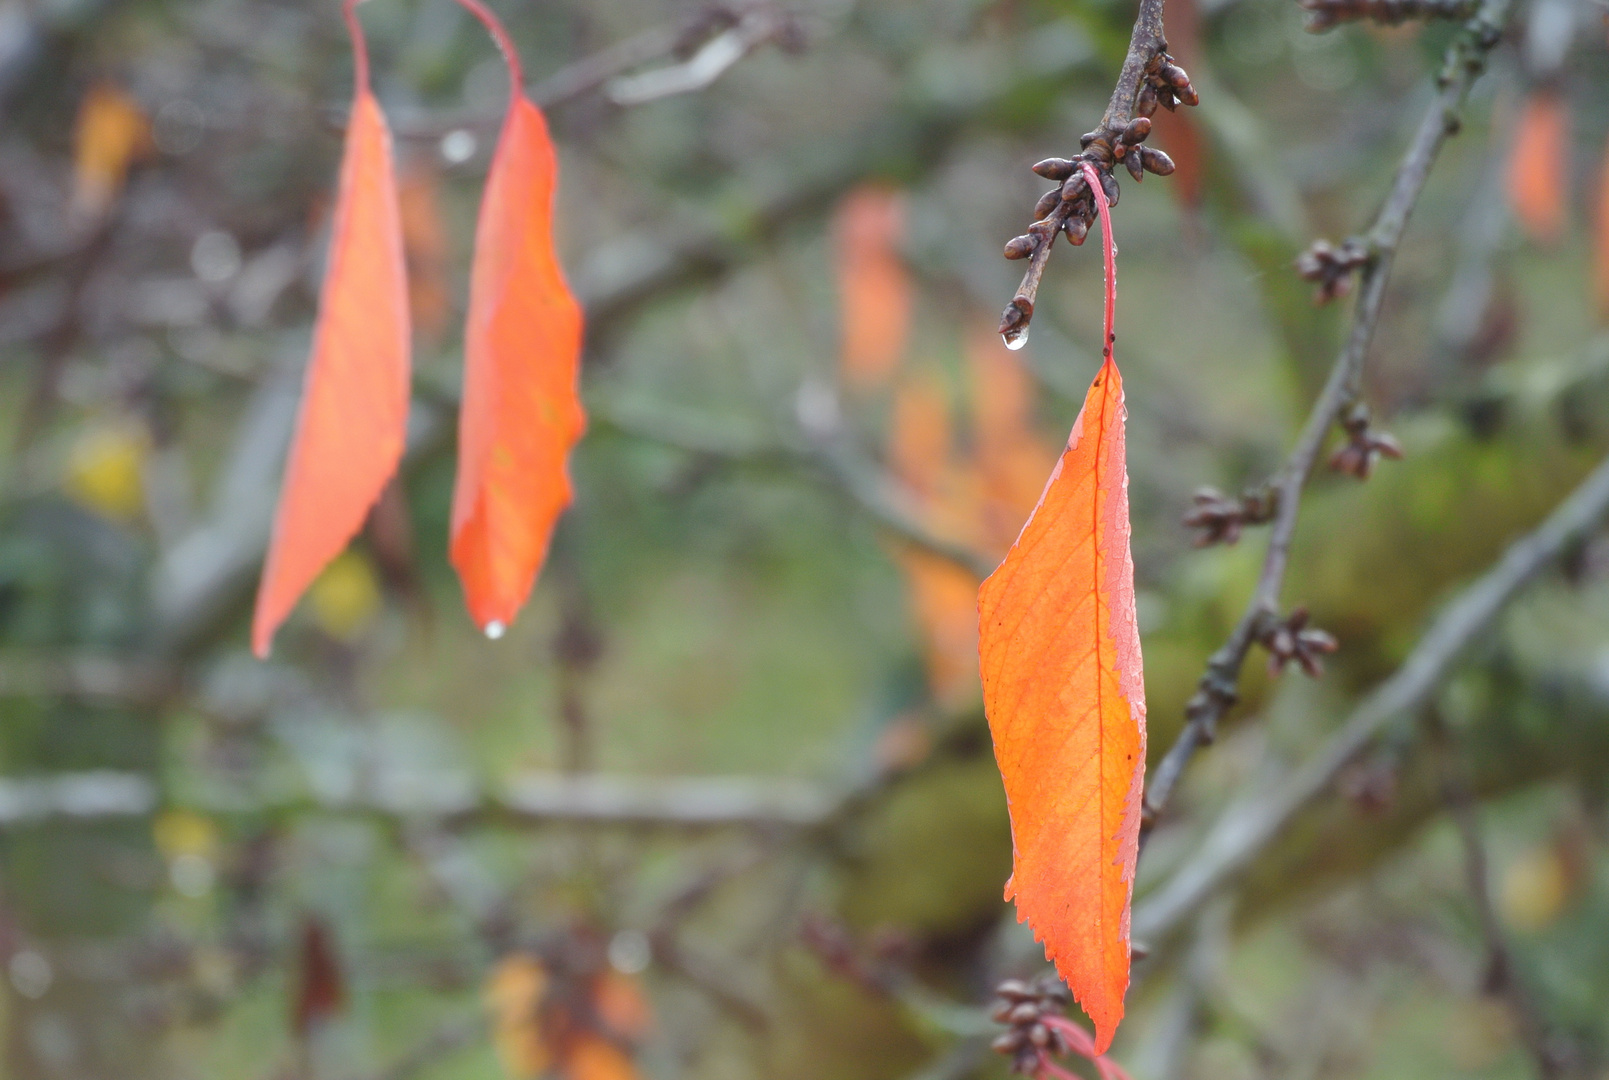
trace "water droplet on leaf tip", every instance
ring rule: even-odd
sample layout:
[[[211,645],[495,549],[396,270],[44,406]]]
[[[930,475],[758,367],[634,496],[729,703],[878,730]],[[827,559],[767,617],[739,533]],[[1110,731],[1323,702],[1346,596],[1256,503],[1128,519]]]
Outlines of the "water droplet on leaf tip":
[[[1029,331],[1027,327],[1020,327],[1002,334],[1002,340],[1008,350],[1019,351],[1026,346],[1029,336]]]
[[[484,632],[487,638],[494,641],[499,639],[504,636],[506,629],[505,624],[497,620],[492,620],[485,625]]]

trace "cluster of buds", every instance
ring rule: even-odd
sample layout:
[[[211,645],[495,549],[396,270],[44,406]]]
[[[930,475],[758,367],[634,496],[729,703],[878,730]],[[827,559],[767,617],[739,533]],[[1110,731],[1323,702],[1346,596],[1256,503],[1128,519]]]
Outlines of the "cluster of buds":
[[[1297,663],[1310,678],[1319,678],[1323,672],[1322,655],[1335,652],[1338,647],[1337,639],[1327,632],[1307,625],[1310,617],[1306,608],[1297,608],[1284,620],[1272,619],[1260,637],[1261,642],[1269,652],[1269,673],[1278,676],[1291,661]]]
[[[1184,526],[1201,530],[1193,539],[1194,546],[1204,547],[1220,543],[1232,545],[1238,541],[1245,525],[1266,523],[1273,518],[1277,503],[1277,491],[1272,488],[1249,491],[1237,497],[1227,496],[1211,487],[1203,487],[1194,492],[1192,508],[1181,518]]]
[[[1016,979],[1004,980],[997,989],[997,1000],[990,1016],[997,1022],[1008,1028],[993,1040],[992,1049],[1010,1058],[1013,1071],[1040,1080],[1078,1080],[1077,1075],[1056,1064],[1052,1058],[1072,1053],[1090,1059],[1103,1080],[1129,1080],[1127,1074],[1111,1059],[1096,1053],[1094,1040],[1089,1032],[1063,1015],[1069,999],[1068,991],[1056,974],[1048,973],[1032,983]]]
[[[1136,116],[1147,117],[1153,115],[1158,105],[1173,112],[1179,104],[1194,106],[1199,103],[1199,96],[1193,87],[1186,71],[1173,60],[1164,47],[1146,64],[1145,74],[1136,98],[1135,109]]]
[[[1403,457],[1401,444],[1392,435],[1371,428],[1369,409],[1358,401],[1348,408],[1339,421],[1349,439],[1329,457],[1329,466],[1336,471],[1348,474],[1360,479],[1368,479],[1380,456],[1397,460]]]
[[[1067,1054],[1071,1048],[1058,1020],[1067,1024],[1063,1012],[1069,1001],[1068,990],[1056,976],[1047,974],[1031,984],[1022,980],[1007,979],[996,988],[998,997],[990,1016],[997,1022],[1007,1025],[1007,1030],[993,1040],[992,1049],[1012,1058],[1013,1071],[1034,1077],[1043,1071],[1043,1058]]]
[[[1300,277],[1318,284],[1314,302],[1321,304],[1345,295],[1350,290],[1354,274],[1369,262],[1371,257],[1367,247],[1356,238],[1351,238],[1338,247],[1323,239],[1317,240],[1295,262]]]
[[[1305,28],[1310,32],[1322,32],[1342,23],[1367,19],[1385,25],[1397,25],[1410,20],[1423,19],[1464,20],[1474,15],[1479,5],[1477,0],[1300,0],[1300,4],[1310,14]]]
[[[1165,152],[1142,145],[1152,131],[1152,116],[1159,105],[1173,111],[1180,103],[1195,106],[1200,100],[1186,73],[1167,53],[1164,43],[1143,69],[1135,95],[1132,118],[1104,120],[1100,128],[1081,137],[1081,151],[1075,158],[1048,158],[1032,167],[1037,174],[1059,185],[1043,193],[1034,208],[1034,220],[1024,234],[1012,238],[1004,247],[1004,256],[1011,260],[1034,259],[1022,285],[1002,315],[998,331],[1016,348],[1026,335],[1045,258],[1051,244],[1063,231],[1073,245],[1083,244],[1098,213],[1083,167],[1086,163],[1094,169],[1109,206],[1117,205],[1121,192],[1113,171],[1121,163],[1138,182],[1147,171],[1164,176],[1175,171],[1175,164]]]

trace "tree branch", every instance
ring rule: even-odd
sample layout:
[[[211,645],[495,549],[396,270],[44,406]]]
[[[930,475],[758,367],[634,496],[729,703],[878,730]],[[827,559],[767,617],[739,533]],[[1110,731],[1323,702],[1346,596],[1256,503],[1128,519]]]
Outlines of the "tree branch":
[[[1265,558],[1251,602],[1223,646],[1213,654],[1186,710],[1186,725],[1150,777],[1146,787],[1144,811],[1147,832],[1160,815],[1194,752],[1214,739],[1217,723],[1237,699],[1238,677],[1251,647],[1278,617],[1280,595],[1297,522],[1301,494],[1334,424],[1358,398],[1362,368],[1379,318],[1394,257],[1408,219],[1446,138],[1458,129],[1460,111],[1511,13],[1514,0],[1488,0],[1446,51],[1437,98],[1424,115],[1396,173],[1391,189],[1365,239],[1371,258],[1362,271],[1362,281],[1349,335],[1288,459],[1267,486],[1275,509]]]
[[[1494,566],[1460,593],[1439,615],[1400,668],[1366,697],[1317,753],[1263,795],[1254,794],[1227,810],[1183,865],[1133,908],[1132,933],[1137,940],[1155,941],[1168,932],[1269,845],[1296,814],[1329,788],[1343,768],[1392,721],[1423,706],[1468,646],[1489,627],[1521,589],[1568,547],[1597,527],[1609,511],[1609,462],[1606,458],[1536,530],[1512,544]]]
[[[1035,172],[1064,186],[1046,193],[1035,208],[1035,220],[1026,233],[1007,244],[1006,257],[1030,259],[1022,281],[1000,319],[999,332],[1014,346],[1026,337],[1046,265],[1057,236],[1065,230],[1075,245],[1081,243],[1094,219],[1093,201],[1075,163],[1088,160],[1097,170],[1110,203],[1118,202],[1118,187],[1112,174],[1115,163],[1129,156],[1130,173],[1139,181],[1143,166],[1166,176],[1175,167],[1165,154],[1138,146],[1150,133],[1150,116],[1161,103],[1172,110],[1177,100],[1193,105],[1198,100],[1183,70],[1170,62],[1163,27],[1164,0],[1141,0],[1129,46],[1109,103],[1097,128],[1082,137],[1080,153],[1070,160],[1049,159],[1035,166]],[[1142,106],[1142,89],[1149,94]]]

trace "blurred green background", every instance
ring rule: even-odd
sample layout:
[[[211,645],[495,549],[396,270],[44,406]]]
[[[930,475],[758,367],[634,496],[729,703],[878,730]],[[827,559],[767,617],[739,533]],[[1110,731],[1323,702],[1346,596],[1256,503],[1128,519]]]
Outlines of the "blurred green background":
[[[1026,351],[1007,354],[991,331],[1021,269],[998,255],[1044,187],[1027,166],[1072,149],[1101,113],[1128,41],[1132,5],[1091,0],[797,0],[702,5],[671,0],[502,0],[560,151],[562,253],[590,320],[582,386],[592,424],[572,463],[578,491],[530,604],[502,641],[474,632],[445,556],[468,254],[507,75],[485,34],[451,0],[376,0],[359,8],[398,149],[417,335],[411,452],[362,537],[319,581],[261,664],[247,650],[247,619],[310,337],[352,66],[335,0],[0,0],[0,1009],[6,1077],[478,1080],[509,1076],[946,1080],[1006,1074],[984,1011],[998,979],[1042,966],[1001,897],[1011,839],[971,661],[974,578],[918,534],[998,557],[1031,507],[1097,365],[1101,267],[1094,247],[1056,253]],[[1364,483],[1320,469],[1305,503],[1285,599],[1341,639],[1325,678],[1269,677],[1255,652],[1223,737],[1197,759],[1141,861],[1140,895],[1181,862],[1226,802],[1302,759],[1407,652],[1440,604],[1543,516],[1609,448],[1609,337],[1600,329],[1593,260],[1609,260],[1609,27],[1596,0],[1529,0],[1415,210],[1366,369],[1366,399],[1407,451]],[[1308,243],[1365,226],[1430,95],[1450,24],[1309,32],[1291,0],[1169,0],[1170,43],[1203,103],[1157,124],[1178,173],[1122,187],[1117,354],[1127,382],[1132,509],[1154,764],[1181,726],[1184,700],[1248,598],[1263,538],[1199,550],[1179,520],[1200,485],[1239,492],[1277,467],[1337,351],[1349,302],[1319,307],[1291,265]],[[1138,1080],[1532,1075],[1538,1068],[1508,999],[1486,993],[1486,947],[1426,727],[1405,720],[1174,941],[1148,943],[1113,1054]],[[1609,1077],[1609,534],[1581,545],[1485,634],[1433,708],[1467,771],[1514,978],[1573,1076]],[[1516,132],[1541,100],[1566,118],[1533,179],[1564,215],[1510,197]]]

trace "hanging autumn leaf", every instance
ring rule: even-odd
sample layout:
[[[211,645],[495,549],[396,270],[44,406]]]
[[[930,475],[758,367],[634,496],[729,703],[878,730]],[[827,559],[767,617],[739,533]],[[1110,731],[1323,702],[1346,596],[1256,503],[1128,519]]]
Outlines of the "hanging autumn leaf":
[[[1567,112],[1561,97],[1552,90],[1538,90],[1525,103],[1514,138],[1507,177],[1507,188],[1511,207],[1522,227],[1533,240],[1545,243],[1556,241],[1564,229],[1567,207]]]
[[[505,56],[511,75],[511,102],[491,164],[477,228],[466,337],[465,385],[459,425],[459,457],[452,512],[450,558],[460,577],[471,617],[488,636],[500,637],[524,601],[545,558],[554,525],[573,497],[566,460],[587,424],[578,391],[583,313],[567,285],[555,251],[552,220],[558,164],[543,115],[523,93],[519,59],[501,23],[477,0],[459,0],[485,24]]]
[[[1110,348],[1116,277],[1109,214],[1098,178],[1085,166],[1101,212],[1106,242],[1106,356],[1062,455],[1036,507],[1005,560],[979,591],[980,660],[985,706],[1009,803],[1015,862],[1006,892],[1096,1026],[1095,1053],[1105,1053],[1123,1013],[1130,963],[1129,916],[1138,838],[1145,752],[1144,694],[1129,538],[1122,382]]]
[[[862,390],[886,384],[897,366],[906,347],[913,300],[909,274],[897,248],[904,229],[904,200],[901,193],[880,185],[867,185],[850,192],[840,203],[836,214],[837,270],[842,316],[841,374],[847,385]]]
[[[328,263],[301,404],[253,618],[253,650],[266,658],[274,633],[309,585],[354,536],[399,463],[404,449],[409,394],[410,328],[404,254],[389,129],[369,87],[368,58],[353,0],[344,4],[356,60],[356,94],[347,130]]]

